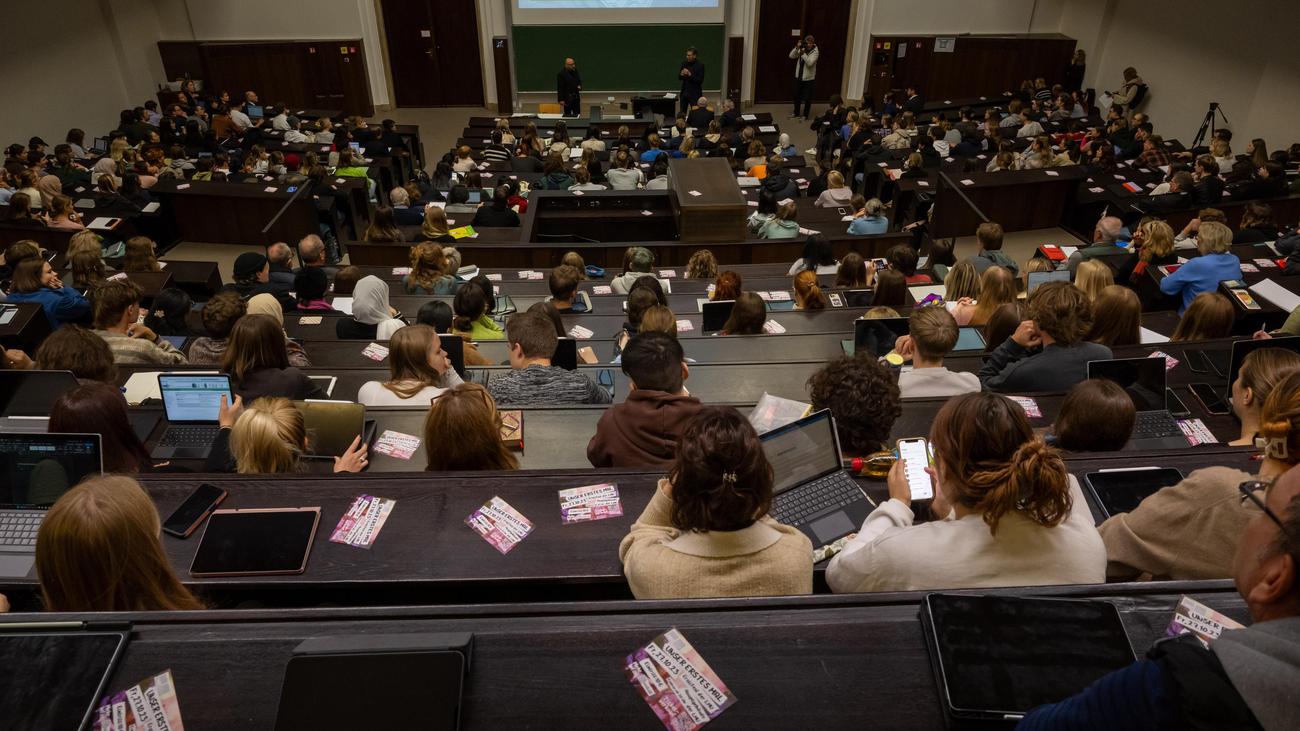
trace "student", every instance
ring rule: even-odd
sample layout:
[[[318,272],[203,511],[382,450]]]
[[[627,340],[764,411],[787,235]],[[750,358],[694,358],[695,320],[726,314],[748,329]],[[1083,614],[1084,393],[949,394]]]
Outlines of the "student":
[[[1122,450],[1130,439],[1136,418],[1136,409],[1131,396],[1116,382],[1105,379],[1089,379],[1074,385],[1062,402],[1052,427],[1052,433],[1044,437],[1049,445],[1072,452],[1105,452]]]
[[[968,258],[957,263],[950,268],[944,278],[944,298],[946,303],[959,303],[963,300],[978,301],[982,296],[981,276],[975,266],[972,259]],[[960,310],[953,310],[960,324],[963,318],[963,314],[957,314]],[[969,317],[969,311],[965,311],[965,317]]]
[[[989,266],[981,277],[976,302],[973,306],[960,302],[952,311],[959,324],[981,327],[987,324],[995,311],[1003,305],[1017,301],[1018,294],[1015,279],[1011,271],[1000,266]]]
[[[836,273],[834,288],[863,288],[869,286],[869,277],[867,265],[862,256],[856,252],[849,252],[841,260]]]
[[[160,542],[161,522],[153,501],[135,480],[121,475],[106,475],[87,479],[60,497],[46,514],[37,536],[35,560],[44,609],[55,612],[166,611],[201,609],[206,607],[180,582]]]
[[[687,270],[684,274],[685,278],[706,279],[714,279],[718,273],[718,263],[713,253],[707,249],[701,249],[692,253],[687,264]]]
[[[301,368],[312,366],[310,360],[303,346],[289,338],[284,329],[283,313],[272,296],[268,294],[259,294],[249,299],[246,308],[246,315],[263,315],[271,318],[280,329],[284,337],[286,354],[290,366]]]
[[[262,254],[254,252],[245,252],[236,258],[233,268],[234,282],[225,288],[237,292],[243,299],[248,299],[258,294],[268,293],[274,296],[284,310],[292,310],[294,306],[294,299],[288,295],[288,286],[269,283],[270,267],[268,258]]]
[[[1236,379],[1230,386],[1231,404],[1234,415],[1241,424],[1239,437],[1228,443],[1232,446],[1253,446],[1260,430],[1261,419],[1260,408],[1278,384],[1294,371],[1300,370],[1300,356],[1293,351],[1277,348],[1262,348],[1248,354],[1243,360]]]
[[[884,214],[884,204],[877,198],[873,197],[865,202],[863,206],[855,211],[853,220],[849,224],[847,233],[854,235],[871,235],[887,233],[889,226],[889,220]]]
[[[634,190],[645,184],[645,177],[639,166],[635,165],[630,152],[623,148],[614,153],[612,159],[613,163],[610,170],[605,174],[612,190]]]
[[[1070,256],[1067,263],[1069,271],[1073,275],[1082,261],[1098,258],[1108,259],[1112,257],[1129,256],[1129,250],[1117,244],[1124,232],[1124,226],[1122,220],[1112,215],[1100,218],[1094,229],[1091,245],[1081,248]],[[1121,260],[1113,259],[1118,264]]]
[[[194,334],[188,325],[187,318],[193,308],[193,301],[183,290],[173,287],[168,287],[157,293],[143,323],[159,335],[186,337]]]
[[[735,298],[731,313],[723,328],[718,334],[722,336],[733,335],[757,335],[762,333],[766,322],[766,306],[763,300],[756,294],[752,292],[741,292]]]
[[[976,237],[980,247],[980,251],[970,259],[975,266],[977,272],[983,274],[990,266],[998,266],[1009,270],[1013,276],[1019,276],[1020,270],[1018,264],[1001,250],[1004,240],[1004,228],[996,222],[986,222],[979,225],[976,231]]]
[[[368,275],[358,281],[352,293],[352,309],[350,318],[337,318],[336,323],[336,336],[340,339],[353,339],[388,340],[390,335],[405,324],[398,317],[399,313],[388,304],[389,292],[387,283],[373,275]]]
[[[1132,512],[1112,516],[1099,527],[1108,555],[1107,577],[1117,580],[1140,578],[1194,580],[1232,577],[1233,555],[1231,548],[1259,511],[1256,505],[1243,499],[1238,486],[1253,480],[1271,484],[1300,461],[1300,371],[1292,369],[1274,386],[1259,411],[1257,427],[1263,453],[1256,475],[1235,468],[1215,466],[1192,471],[1181,483],[1161,489],[1144,500]]]
[[[486,389],[482,385],[460,383],[433,399],[424,422],[423,433],[427,460],[425,470],[430,471],[518,470],[518,462],[501,438],[501,416]]]
[[[501,340],[505,338],[504,330],[492,318],[490,314],[489,296],[485,293],[484,289],[474,282],[469,282],[470,286],[462,286],[457,291],[452,304],[454,315],[452,326],[454,331],[466,340]]]
[[[130,280],[113,280],[105,283],[94,291],[95,301],[94,332],[108,344],[116,364],[125,365],[145,364],[166,365],[184,364],[188,362],[185,355],[147,326],[139,323],[141,290]]]
[[[751,237],[756,237],[765,224],[774,218],[778,207],[776,196],[769,191],[760,190],[758,194],[758,205],[747,219],[747,229]]]
[[[553,269],[548,278],[548,287],[551,293],[551,302],[560,313],[581,314],[588,311],[586,302],[578,296],[577,287],[581,279],[579,271],[572,266],[562,265]]]
[[[296,295],[296,310],[301,313],[319,313],[340,314],[325,297],[329,288],[328,277],[322,268],[303,268],[296,273],[293,278],[294,291]]]
[[[129,272],[160,272],[162,268],[155,255],[156,244],[150,239],[143,236],[135,236],[125,241],[125,252],[121,271]]]
[[[1096,260],[1088,260],[1081,263],[1076,272],[1074,284],[1087,296],[1089,301],[1094,301],[1099,293],[1106,287],[1115,284],[1111,268],[1106,263]]]
[[[813,271],[804,270],[795,275],[792,284],[794,304],[796,310],[814,311],[823,310],[827,307],[827,300],[820,288],[817,276]]]
[[[621,350],[632,337],[639,333],[644,314],[653,307],[664,305],[667,300],[657,280],[650,277],[643,277],[634,284],[627,297],[625,308],[628,317],[616,339],[615,344],[616,356],[613,363],[621,363]]]
[[[846,185],[843,174],[836,170],[831,170],[827,176],[827,189],[818,196],[814,204],[817,208],[830,208],[849,205],[854,192]]]
[[[918,273],[917,268],[919,260],[919,255],[915,248],[907,244],[899,244],[890,248],[885,254],[892,270],[899,272],[903,275],[908,285],[918,285],[931,284],[932,281],[928,274]]]
[[[806,239],[801,258],[793,263],[787,273],[791,277],[805,270],[813,271],[818,275],[833,275],[837,272],[839,263],[834,257],[832,245],[829,239],[819,234],[813,234]]]
[[[909,334],[899,338],[894,347],[901,357],[912,360],[912,369],[899,374],[898,385],[903,398],[944,397],[979,391],[981,387],[978,377],[974,373],[949,371],[943,364],[943,358],[952,351],[958,341],[959,329],[954,317],[942,306],[915,308],[909,318]]]
[[[610,284],[613,292],[617,294],[627,294],[635,281],[641,277],[650,275],[654,260],[654,255],[648,248],[639,247],[629,247],[624,253],[624,273],[612,279]]]
[[[1021,322],[1013,334],[995,348],[978,375],[986,389],[1007,392],[1064,391],[1086,378],[1087,362],[1094,360],[1107,360],[1112,358],[1111,348],[1082,340],[1093,324],[1092,308],[1083,292],[1072,284],[1065,282],[1048,282],[1038,287],[1028,301],[1028,319]]]
[[[476,228],[487,227],[520,227],[520,221],[519,214],[510,207],[510,195],[511,191],[509,185],[500,185],[494,191],[490,205],[479,206],[470,225]]]
[[[37,349],[30,365],[22,363],[23,358],[15,358],[23,351],[5,351],[12,368],[33,368],[41,370],[70,370],[80,383],[96,382],[116,384],[117,372],[112,353],[107,343],[91,331],[76,325],[68,325],[47,336]]]
[[[799,235],[799,225],[796,219],[797,209],[793,202],[778,205],[773,218],[764,223],[757,232],[757,238],[764,239],[783,239],[794,238]]]
[[[227,348],[229,335],[234,323],[246,313],[246,303],[234,291],[221,291],[212,296],[201,310],[200,316],[206,335],[196,338],[189,346],[189,362],[194,365],[215,365],[220,362]]]
[[[423,242],[411,247],[409,258],[411,272],[403,275],[402,282],[403,289],[406,294],[443,295],[453,294],[461,285],[454,277],[447,273],[448,265],[443,247],[434,242]]]
[[[861,354],[853,356],[842,356],[831,361],[809,378],[807,384],[809,399],[814,410],[830,409],[835,418],[837,431],[844,457],[865,457],[884,448],[895,422],[902,412],[899,388],[892,373],[874,358]]]
[[[904,275],[896,270],[888,269],[875,274],[875,286],[871,303],[872,308],[881,307],[898,309],[907,306],[908,289]]]
[[[249,313],[238,320],[232,328],[227,347],[220,364],[221,370],[229,374],[233,393],[249,401],[265,396],[295,399],[325,399],[330,396],[319,385],[291,363],[286,348],[286,338],[281,324],[268,315]]]
[[[1215,222],[1201,222],[1198,228],[1196,245],[1202,256],[1194,257],[1160,281],[1160,291],[1168,295],[1181,295],[1182,303],[1179,309],[1180,316],[1199,293],[1216,291],[1221,281],[1242,278],[1239,258],[1229,251],[1233,232],[1225,225]]]
[[[388,364],[391,378],[386,381],[367,381],[359,390],[356,402],[369,406],[378,406],[424,404],[462,382],[442,349],[438,335],[432,327],[417,324],[398,329],[390,339]]]
[[[1229,337],[1236,320],[1235,307],[1229,299],[1216,291],[1198,294],[1183,314],[1171,338],[1171,342],[1180,342],[1224,338]]]
[[[1141,305],[1137,295],[1129,288],[1112,284],[1103,288],[1093,301],[1093,324],[1085,340],[1112,348],[1140,344]],[[1086,266],[1095,262],[1085,262]]]
[[[552,364],[551,359],[557,347],[557,337],[552,323],[541,315],[533,312],[515,314],[508,321],[506,330],[509,348],[510,371],[493,377],[488,383],[488,391],[498,404],[516,406],[531,406],[611,403],[611,397],[607,391],[594,383],[580,371],[570,371]]]
[[[898,460],[888,474],[889,498],[866,518],[861,530],[829,564],[825,578],[835,592],[896,591],[1086,583],[1101,583],[1105,577],[1105,551],[1080,488],[1058,454],[1035,436],[1023,409],[1008,398],[983,391],[954,397],[941,408],[931,427],[930,441],[934,449],[934,467],[926,470],[932,477],[935,496],[930,509],[944,518],[914,526],[905,460]]]
[[[38,256],[19,261],[13,268],[12,282],[5,301],[9,303],[20,303],[27,302],[40,304],[51,329],[57,330],[66,323],[80,321],[90,312],[90,302],[73,288],[65,286],[46,260]]]
[[[431,241],[441,243],[453,243],[457,240],[449,232],[449,222],[446,213],[442,207],[433,205],[426,205],[424,216],[424,222],[421,228],[421,238],[426,241]]]
[[[1133,245],[1138,250],[1123,261],[1115,275],[1116,281],[1127,286],[1137,287],[1149,267],[1176,264],[1178,257],[1174,250],[1174,234],[1172,228],[1164,221],[1153,218],[1140,222],[1133,234]]]
[[[812,545],[799,530],[778,523],[768,516],[773,494],[772,471],[753,426],[731,407],[705,407],[685,426],[673,466],[619,547],[619,557],[633,595],[639,599],[654,599],[809,594],[812,590]]]
[[[374,243],[399,243],[404,241],[404,235],[396,222],[393,209],[382,205],[375,208],[372,213],[371,220],[363,235],[363,241]]]
[[[128,414],[127,404],[121,390],[115,384],[101,381],[87,381],[59,396],[51,407],[47,429],[50,434],[93,433],[101,435],[103,468],[105,472],[131,474],[155,471],[149,452],[133,430]]]
[[[679,438],[686,425],[702,408],[701,402],[686,390],[685,385],[690,373],[681,346],[674,335],[657,332],[641,332],[630,340],[621,352],[621,368],[631,381],[626,401],[612,406],[601,415],[595,433],[587,446],[587,457],[593,467],[643,467],[661,469],[671,465],[677,452]]]
[[[254,399],[245,407],[241,396],[237,392],[233,405],[222,396],[218,419],[220,430],[208,458],[204,472],[236,472],[240,474],[279,474],[298,472],[301,466],[300,457],[312,449],[302,413],[287,397],[261,397]],[[333,456],[333,472],[360,472],[368,465],[368,448],[358,435],[342,455]]]
[[[708,299],[718,301],[736,299],[743,290],[743,281],[741,275],[731,270],[726,270],[719,273],[714,283],[714,288]]]

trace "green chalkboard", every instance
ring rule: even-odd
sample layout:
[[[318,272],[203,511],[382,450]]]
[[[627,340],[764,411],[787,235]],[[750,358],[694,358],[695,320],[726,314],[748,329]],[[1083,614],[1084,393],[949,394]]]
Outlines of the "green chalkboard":
[[[696,24],[692,25],[613,25],[561,26],[555,25],[513,26],[512,32],[518,90],[522,92],[556,91],[556,76],[568,55],[575,58],[582,76],[584,91],[619,91],[642,92],[680,89],[677,73],[687,47],[695,46],[706,69],[704,89],[722,89],[725,40],[725,30],[723,24]]]

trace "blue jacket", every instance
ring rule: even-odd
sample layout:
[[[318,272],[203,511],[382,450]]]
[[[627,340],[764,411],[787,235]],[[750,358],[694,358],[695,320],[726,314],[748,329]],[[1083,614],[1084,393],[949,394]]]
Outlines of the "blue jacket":
[[[58,291],[43,287],[37,291],[28,293],[10,292],[7,298],[8,303],[32,302],[40,303],[52,329],[58,329],[62,324],[80,319],[90,313],[90,306],[87,300],[73,288],[66,286]]]
[[[847,229],[847,233],[853,235],[865,235],[882,234],[887,232],[889,228],[889,220],[882,216],[875,217],[865,216],[853,218]]]
[[[1182,314],[1199,293],[1215,291],[1221,281],[1242,278],[1239,257],[1230,253],[1204,255],[1191,259],[1187,263],[1182,265],[1173,273],[1161,280],[1160,289],[1166,295],[1176,295],[1180,293],[1183,301],[1178,313]]]

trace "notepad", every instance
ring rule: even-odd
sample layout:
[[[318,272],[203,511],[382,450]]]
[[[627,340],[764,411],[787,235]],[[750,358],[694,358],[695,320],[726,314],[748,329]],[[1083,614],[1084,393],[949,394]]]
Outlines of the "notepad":
[[[760,125],[758,129],[762,133],[776,133],[776,127],[771,125]]]
[[[1169,342],[1170,338],[1157,332],[1144,327],[1140,327],[1140,343],[1144,345],[1147,344],[1157,344]]]
[[[1247,288],[1257,295],[1285,312],[1291,312],[1300,306],[1300,295],[1293,293],[1272,280],[1263,280]]]
[[[753,121],[757,120],[757,116],[753,114],[741,114],[741,118],[746,121]]]
[[[103,217],[98,217],[85,226],[90,229],[110,230],[120,223],[121,218]]]
[[[336,310],[348,315],[352,314],[353,297],[335,297],[331,302],[331,306]]]

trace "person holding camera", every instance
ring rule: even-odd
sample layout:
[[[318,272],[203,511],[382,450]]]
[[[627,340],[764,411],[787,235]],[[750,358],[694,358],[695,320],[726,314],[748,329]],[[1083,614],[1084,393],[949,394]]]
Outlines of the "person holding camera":
[[[810,116],[813,88],[816,76],[816,66],[819,56],[819,50],[812,35],[808,35],[798,41],[796,46],[789,52],[789,58],[796,61],[794,76],[794,107],[791,118],[802,121]]]

